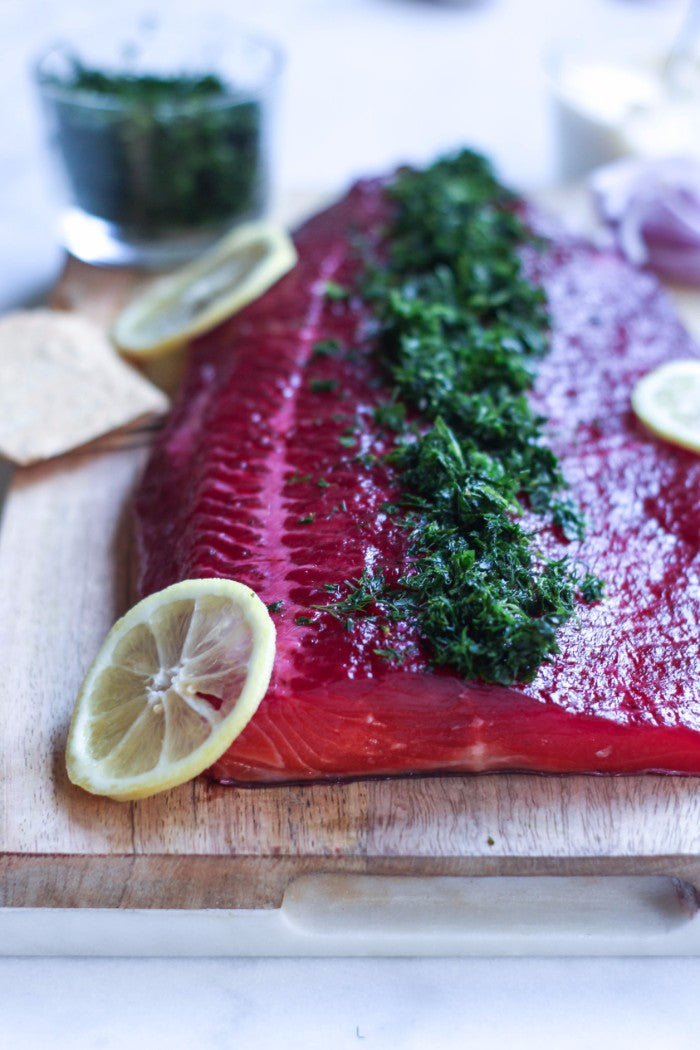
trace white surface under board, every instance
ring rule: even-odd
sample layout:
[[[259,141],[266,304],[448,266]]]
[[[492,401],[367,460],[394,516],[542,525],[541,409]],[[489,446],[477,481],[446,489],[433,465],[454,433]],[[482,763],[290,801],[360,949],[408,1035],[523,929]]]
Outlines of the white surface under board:
[[[696,993],[700,984],[700,960],[597,960],[565,959],[400,959],[307,960],[287,959],[205,960],[0,960],[0,1010],[3,1050],[201,1050],[248,1050],[503,1050],[653,1050],[697,1050],[700,1035]]]

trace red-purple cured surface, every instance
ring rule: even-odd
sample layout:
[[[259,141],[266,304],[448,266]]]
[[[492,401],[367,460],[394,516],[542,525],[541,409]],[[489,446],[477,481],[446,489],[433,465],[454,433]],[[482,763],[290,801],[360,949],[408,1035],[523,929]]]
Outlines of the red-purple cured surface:
[[[382,394],[371,359],[371,323],[359,303],[336,302],[324,295],[327,280],[351,284],[357,272],[356,232],[377,240],[387,209],[379,183],[364,183],[297,233],[300,262],[276,287],[195,346],[180,399],[150,461],[136,501],[143,593],[187,577],[228,576],[252,586],[266,603],[280,602],[277,654],[271,688],[252,721],[211,772],[220,780],[253,783],[427,772],[508,769],[566,772],[700,771],[700,458],[645,433],[628,408],[635,379],[665,360],[698,353],[653,278],[633,270],[616,255],[558,235],[550,252],[531,263],[546,290],[553,319],[553,352],[542,362],[532,401],[549,420],[548,438],[589,521],[586,541],[565,548],[606,581],[608,597],[561,630],[561,654],[527,686],[508,688],[463,681],[449,673],[433,674],[414,631],[400,626],[389,640],[374,622],[357,622],[354,631],[312,607],[330,600],[324,586],[359,576],[364,567],[382,566],[392,580],[406,563],[406,538],[380,507],[397,493],[389,468],[366,470],[352,460],[370,439],[361,432],[354,448],[342,444],[358,415],[368,414]],[[348,358],[314,356],[314,344],[330,337],[357,351]],[[389,644],[413,654],[397,668],[373,651]],[[314,389],[313,379],[338,380],[335,391]],[[547,532],[540,541],[550,551],[565,549]],[[314,618],[313,624],[297,625],[298,616]]]

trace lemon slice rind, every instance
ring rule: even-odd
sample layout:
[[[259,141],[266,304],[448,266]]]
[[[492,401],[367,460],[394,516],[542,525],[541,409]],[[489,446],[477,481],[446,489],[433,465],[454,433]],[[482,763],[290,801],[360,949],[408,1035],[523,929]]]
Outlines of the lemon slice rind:
[[[91,793],[125,801],[144,798],[189,781],[213,764],[227,749],[250,721],[266,692],[271,675],[275,649],[275,628],[265,605],[251,589],[238,582],[219,578],[185,580],[143,599],[114,624],[87,673],[76,700],[66,747],[66,765],[70,781]],[[143,770],[129,769],[129,758],[149,751],[159,756]],[[221,658],[236,646],[242,655],[240,667],[225,666]],[[217,687],[230,683],[219,709],[211,704],[210,692],[218,705]],[[193,726],[197,737],[191,747],[184,746]],[[233,625],[233,631],[219,630],[222,609],[224,622]],[[118,684],[114,696],[104,684],[114,679]],[[151,723],[160,727],[156,739],[150,739]],[[172,661],[181,655],[179,671],[173,672]],[[173,739],[182,754],[171,755]],[[120,697],[124,680],[130,685]]]
[[[247,223],[236,228],[195,260],[174,272],[155,281],[129,301],[113,322],[110,335],[120,351],[133,358],[146,359],[180,347],[209,330],[260,296],[296,264],[297,256],[292,239],[284,229],[274,224],[260,221]]]
[[[665,440],[696,453],[700,453],[700,359],[691,358],[672,361],[658,367],[640,379],[633,389],[631,400],[633,410],[641,422],[651,431]]]

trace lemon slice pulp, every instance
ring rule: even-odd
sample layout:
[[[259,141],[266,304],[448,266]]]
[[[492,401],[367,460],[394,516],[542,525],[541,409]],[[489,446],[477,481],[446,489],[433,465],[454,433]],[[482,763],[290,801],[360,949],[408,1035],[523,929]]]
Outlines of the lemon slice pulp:
[[[669,441],[700,454],[700,359],[685,359],[670,362],[658,367],[638,381],[632,393],[632,406],[636,415],[650,430]]]
[[[92,793],[120,799],[143,798],[190,780],[219,758],[248,723],[268,688],[275,648],[275,629],[266,607],[253,591],[234,580],[196,579],[177,583],[142,600],[113,626],[85,678],[76,701],[67,743],[66,760],[70,780]]]
[[[258,297],[296,264],[296,253],[292,240],[282,228],[266,222],[254,222],[238,227],[193,262],[151,284],[127,304],[112,325],[112,337],[120,350],[133,357],[149,358],[177,348],[210,329]]]

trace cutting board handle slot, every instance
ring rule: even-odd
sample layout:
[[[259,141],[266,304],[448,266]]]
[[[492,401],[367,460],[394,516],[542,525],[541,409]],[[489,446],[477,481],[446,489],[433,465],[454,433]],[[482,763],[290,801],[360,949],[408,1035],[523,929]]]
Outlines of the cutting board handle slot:
[[[452,876],[440,877],[336,875],[304,875],[288,885],[281,908],[225,909],[172,909],[0,908],[0,955],[157,956],[577,956],[700,956],[700,915],[694,889],[682,880],[661,876]]]
[[[287,887],[282,908],[283,917],[297,931],[316,938],[387,939],[395,943],[400,937],[432,939],[448,946],[468,942],[473,950],[507,952],[509,944],[516,955],[535,944],[559,951],[593,949],[597,952],[602,944],[627,952],[646,954],[662,942],[683,944],[690,934],[700,947],[700,919],[695,888],[680,879],[663,876],[612,876],[410,877],[320,874],[300,877]]]

